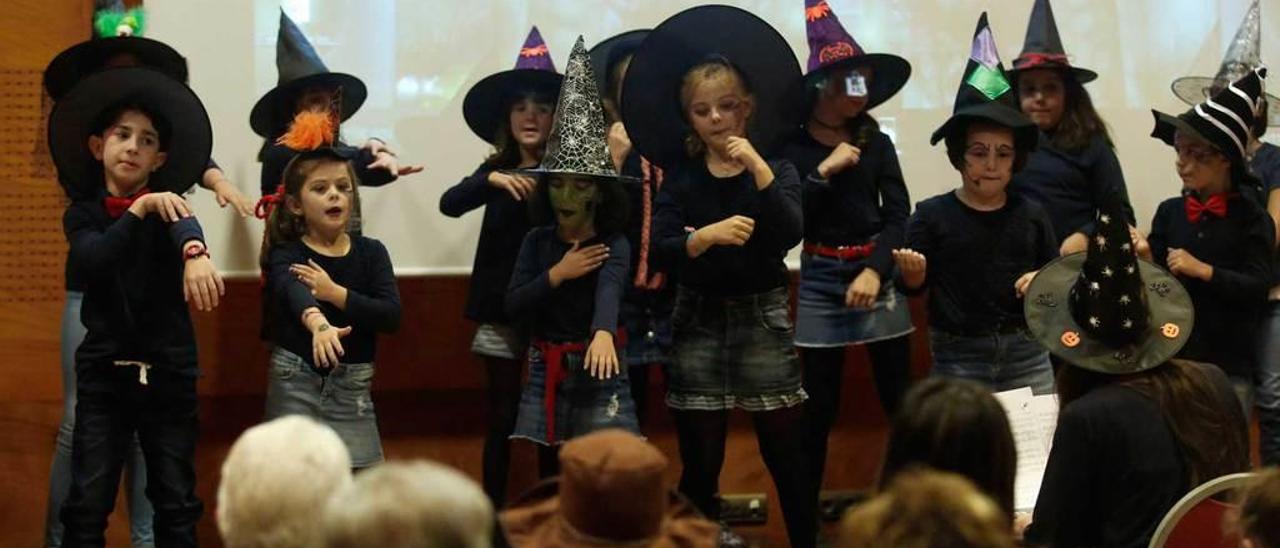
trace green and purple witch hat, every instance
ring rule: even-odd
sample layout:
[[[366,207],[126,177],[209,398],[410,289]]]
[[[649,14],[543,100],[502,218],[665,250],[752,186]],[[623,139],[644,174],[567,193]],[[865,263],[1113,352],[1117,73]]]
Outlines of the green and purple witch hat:
[[[826,78],[832,71],[844,68],[862,68],[869,69],[870,74],[866,74],[868,84],[866,109],[870,109],[888,100],[904,86],[911,74],[911,65],[904,58],[895,55],[880,53],[867,53],[845,29],[826,0],[805,0],[806,33],[810,50],[804,82],[806,89],[823,85]]]
[[[1015,94],[1001,63],[986,12],[982,12],[978,21],[966,65],[957,94],[952,116],[932,134],[930,141],[933,145],[951,135],[964,132],[969,123],[982,119],[1014,130],[1017,147],[1026,150],[1033,148],[1037,140],[1037,127],[1017,107]]]
[[[507,115],[506,109],[513,100],[527,96],[537,97],[551,103],[556,100],[563,78],[556,70],[547,46],[538,29],[533,26],[519,52],[513,69],[492,74],[477,82],[466,94],[463,105],[464,120],[477,136],[490,143],[497,143],[499,130],[502,126],[502,121]]]

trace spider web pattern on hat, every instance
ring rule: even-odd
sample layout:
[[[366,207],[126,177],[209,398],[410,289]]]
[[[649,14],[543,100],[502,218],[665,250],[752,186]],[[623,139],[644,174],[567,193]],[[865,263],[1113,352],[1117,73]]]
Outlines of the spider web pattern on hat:
[[[603,177],[615,177],[616,173],[607,143],[603,109],[590,60],[583,38],[579,36],[571,52],[566,69],[566,74],[557,105],[556,114],[548,140],[545,158],[539,172],[564,173]]]

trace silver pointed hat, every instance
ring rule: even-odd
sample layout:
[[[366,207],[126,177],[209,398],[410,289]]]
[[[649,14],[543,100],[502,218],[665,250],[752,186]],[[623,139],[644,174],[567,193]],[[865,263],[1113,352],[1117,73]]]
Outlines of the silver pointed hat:
[[[1170,86],[1174,94],[1189,105],[1195,105],[1203,102],[1211,96],[1214,91],[1224,88],[1228,84],[1242,78],[1255,69],[1264,66],[1261,60],[1260,45],[1261,29],[1260,6],[1259,0],[1254,0],[1239,27],[1225,55],[1218,71],[1214,77],[1188,76],[1176,79]],[[1280,125],[1280,98],[1266,93],[1268,106],[1266,115],[1268,127]]]

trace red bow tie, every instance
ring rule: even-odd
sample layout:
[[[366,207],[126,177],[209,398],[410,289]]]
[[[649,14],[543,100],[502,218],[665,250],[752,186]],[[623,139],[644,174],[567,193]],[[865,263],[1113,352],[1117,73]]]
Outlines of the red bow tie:
[[[1187,195],[1184,201],[1186,214],[1189,221],[1193,224],[1198,223],[1206,213],[1221,218],[1226,216],[1228,208],[1228,195],[1220,193],[1212,196],[1203,203],[1193,195]]]
[[[109,216],[113,219],[117,219],[123,215],[139,197],[149,193],[149,190],[145,188],[130,196],[124,197],[108,196],[104,198],[104,205]]]

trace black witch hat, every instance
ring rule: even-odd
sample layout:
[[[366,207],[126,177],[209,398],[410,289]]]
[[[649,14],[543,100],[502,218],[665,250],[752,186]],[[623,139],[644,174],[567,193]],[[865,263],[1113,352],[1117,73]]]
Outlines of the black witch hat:
[[[1132,373],[1156,367],[1175,355],[1187,341],[1194,325],[1194,309],[1185,288],[1167,271],[1136,256],[1119,198],[1099,211],[1087,251],[1057,258],[1040,270],[1028,288],[1024,311],[1029,329],[1049,351],[1076,366],[1101,373],[1119,374]]]
[[[932,134],[930,142],[934,144],[950,135],[962,133],[971,121],[985,120],[1014,130],[1016,144],[1019,149],[1028,150],[1033,149],[1038,138],[1036,126],[1016,106],[1011,84],[1005,75],[987,18],[987,13],[983,12],[978,21],[967,62],[956,97],[953,114],[947,121]]]
[[[601,96],[604,97],[607,93],[609,75],[617,63],[635,52],[651,31],[650,29],[637,29],[618,34],[600,42],[587,51]]]
[[[665,170],[671,170],[689,160],[684,141],[692,130],[685,119],[679,92],[685,74],[694,66],[712,59],[727,60],[745,80],[748,90],[754,97],[755,109],[748,127],[748,138],[766,158],[773,145],[796,126],[801,116],[801,103],[788,99],[801,74],[794,52],[778,31],[757,16],[739,8],[721,5],[706,5],[688,9],[670,17],[655,28],[634,53],[623,89],[622,118],[636,150],[644,157]]]
[[[1174,147],[1175,133],[1180,132],[1193,134],[1208,142],[1234,162],[1244,162],[1254,119],[1261,109],[1266,68],[1258,67],[1238,80],[1227,85],[1216,94],[1176,117],[1154,110],[1155,126],[1151,135]]]
[[[1022,52],[1013,60],[1010,72],[1015,74],[1020,71],[1039,69],[1054,69],[1070,71],[1079,83],[1086,83],[1097,79],[1097,72],[1071,65],[1062,43],[1049,0],[1035,0],[1025,37]]]
[[[188,68],[185,58],[171,47],[159,41],[142,37],[145,25],[145,14],[140,7],[126,11],[120,1],[115,6],[95,13],[94,38],[74,45],[58,54],[45,69],[43,77],[44,87],[51,98],[58,101],[78,82],[86,76],[107,67],[115,57],[125,55],[135,57],[138,64],[158,70],[183,83],[188,80]]]
[[[275,139],[284,133],[295,113],[297,99],[309,88],[318,87],[340,90],[340,103],[337,110],[341,121],[345,121],[355,114],[367,98],[367,89],[364,83],[352,74],[330,72],[310,42],[293,21],[281,9],[277,42],[277,59],[278,81],[277,86],[263,95],[253,107],[250,118],[251,128],[259,135],[268,139]]]
[[[149,177],[148,187],[153,191],[185,192],[198,180],[207,167],[212,147],[212,130],[206,110],[197,96],[184,84],[157,70],[141,67],[126,67],[103,70],[87,76],[54,105],[48,127],[49,150],[57,167],[60,181],[73,199],[86,199],[97,195],[105,184],[87,143],[94,125],[107,109],[126,102],[139,104],[164,121],[171,131],[166,162]]]
[[[508,113],[502,107],[512,98],[524,94],[551,97],[558,93],[563,77],[556,71],[548,47],[535,25],[530,31],[519,52],[513,69],[492,74],[477,82],[465,95],[463,105],[464,119],[475,135],[490,143],[495,143],[498,137],[497,133]]]

